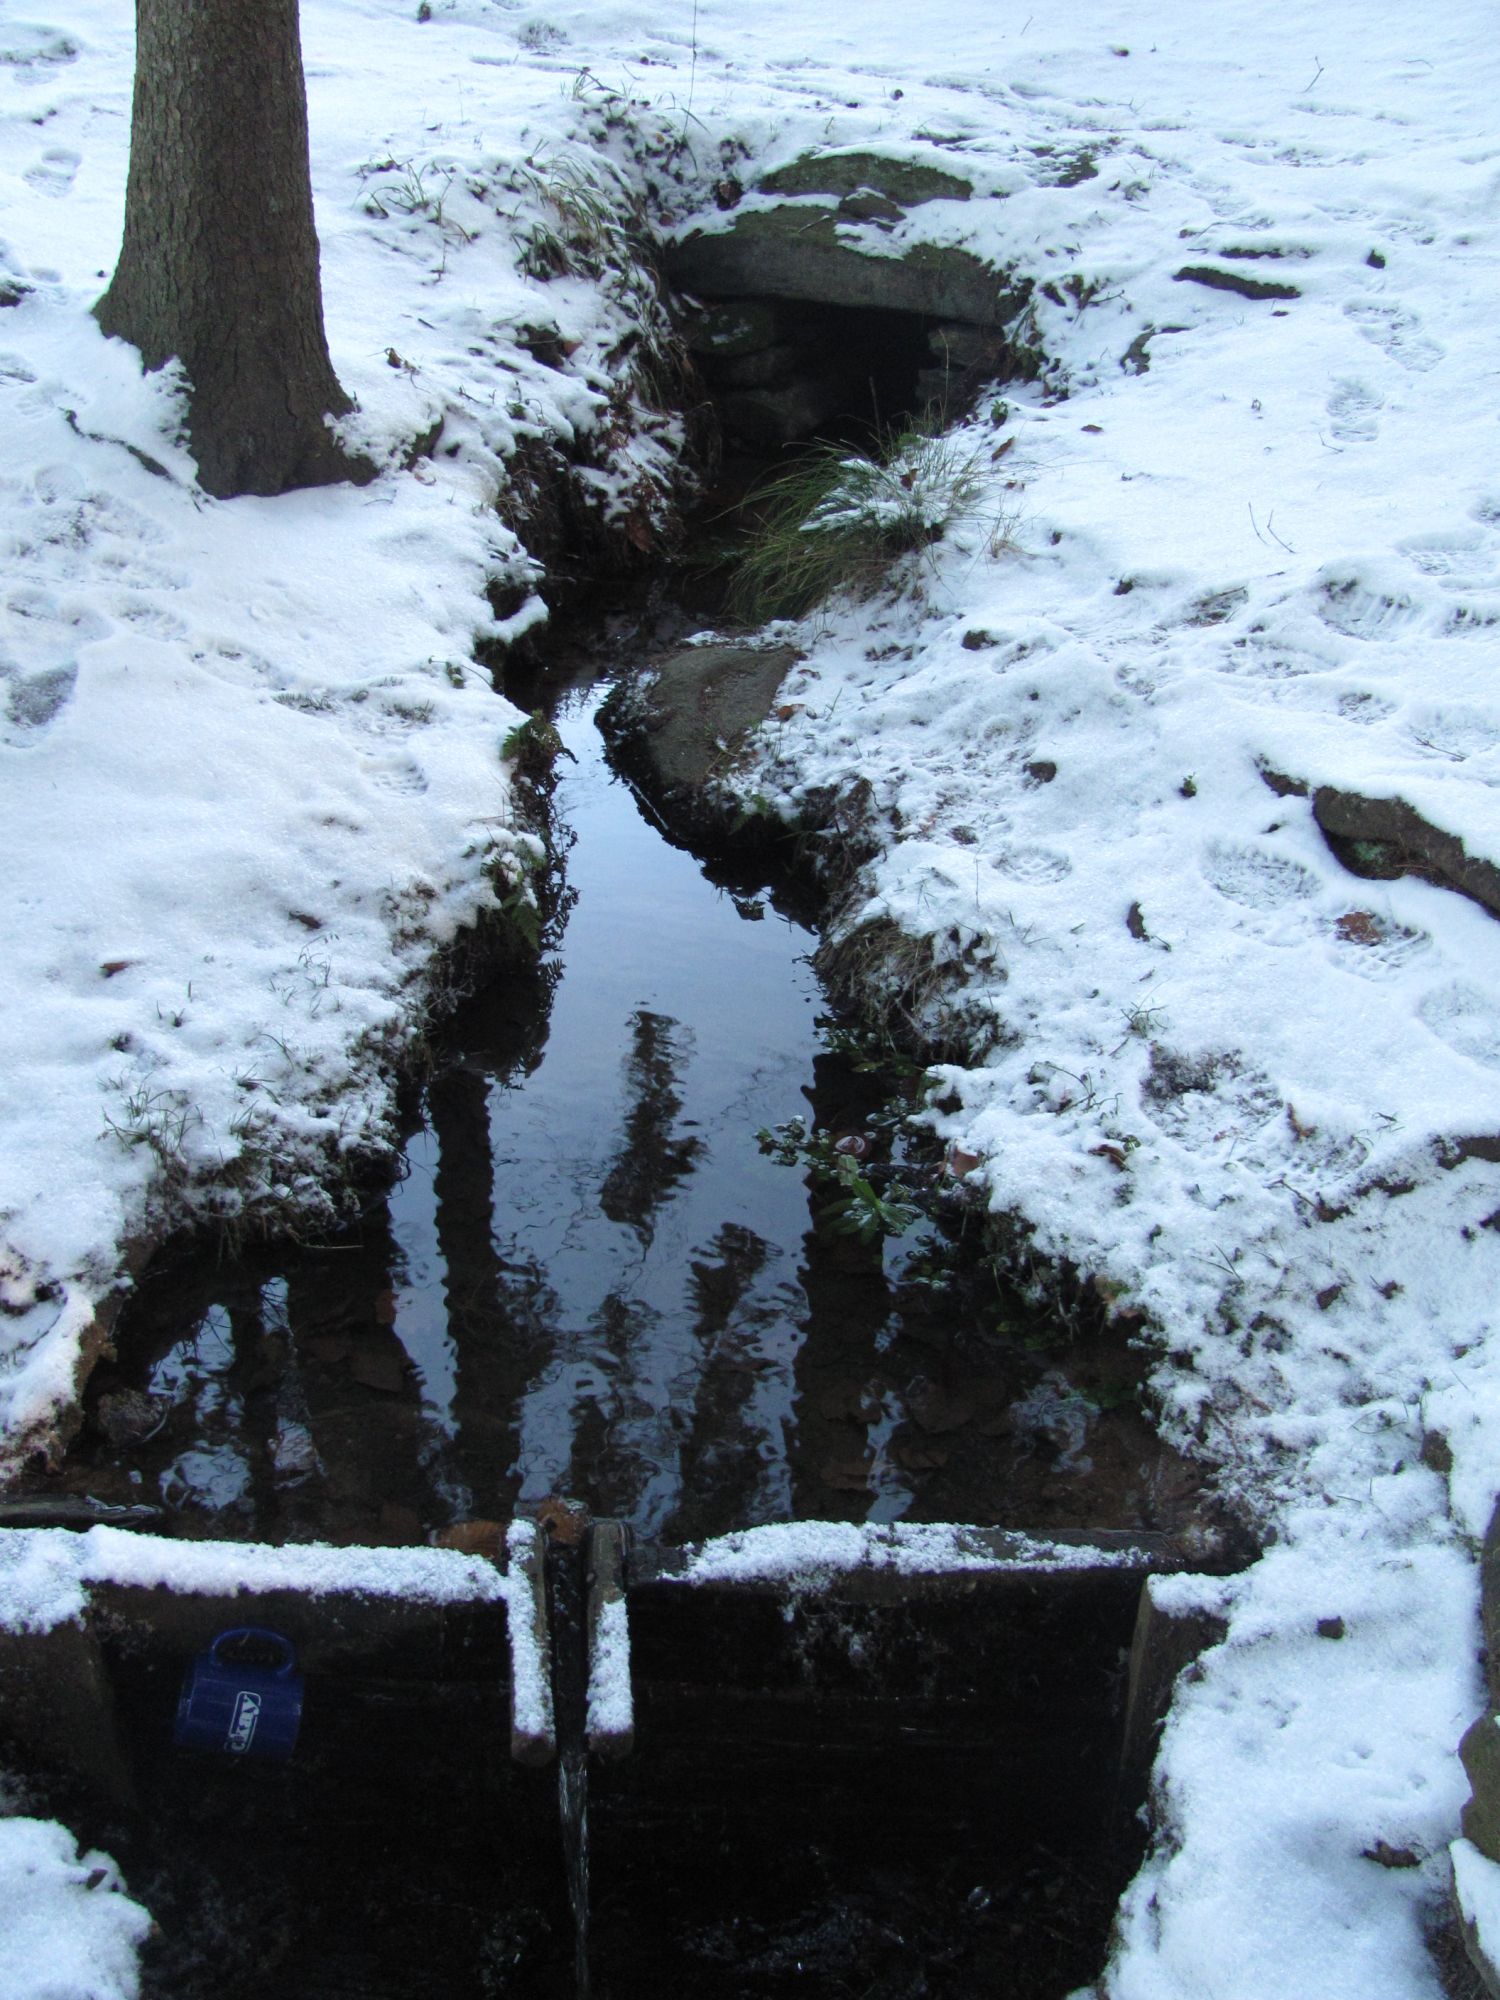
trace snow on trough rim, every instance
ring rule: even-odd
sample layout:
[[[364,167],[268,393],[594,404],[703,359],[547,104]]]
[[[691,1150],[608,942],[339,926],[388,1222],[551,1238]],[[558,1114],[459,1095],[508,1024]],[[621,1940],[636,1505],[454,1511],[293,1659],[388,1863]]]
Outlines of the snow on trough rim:
[[[35,288],[0,316],[0,526],[8,556],[0,663],[0,801],[10,894],[0,1033],[0,1204],[7,1355],[0,1414],[12,1436],[70,1393],[74,1345],[173,1155],[198,1179],[262,1151],[309,1202],[328,1151],[384,1144],[386,1096],[371,1059],[408,1030],[430,953],[488,900],[487,860],[517,857],[497,748],[513,718],[465,664],[490,625],[486,578],[531,571],[491,506],[507,439],[586,432],[608,405],[600,361],[622,319],[592,282],[518,277],[496,186],[526,149],[575,145],[590,95],[621,89],[703,144],[686,212],[724,165],[872,141],[964,164],[979,192],[929,221],[1038,279],[1037,328],[1071,395],[1013,394],[1007,423],[980,422],[1007,537],[939,544],[914,596],[828,616],[751,784],[795,806],[816,785],[869,778],[885,843],[849,918],[888,918],[955,965],[973,1049],[944,1074],[943,1131],[981,1162],[975,1184],[1161,1337],[1154,1387],[1169,1428],[1215,1460],[1274,1544],[1222,1597],[1229,1632],[1179,1694],[1158,1761],[1154,1849],[1125,1903],[1104,1990],[1118,2000],[1257,2000],[1279,1991],[1411,2000],[1439,1990],[1423,1945],[1464,1787],[1453,1746],[1479,1704],[1473,1551],[1493,1501],[1499,1416],[1493,1166],[1463,1142],[1500,1133],[1500,946],[1489,914],[1430,881],[1351,877],[1332,856],[1296,783],[1403,799],[1474,855],[1499,862],[1500,483],[1492,476],[1496,52],[1488,10],[1463,0],[1424,20],[1386,0],[1339,0],[1294,18],[1235,0],[1200,9],[1082,0],[1060,18],[951,0],[912,47],[910,8],[565,1],[534,13],[483,0],[307,0],[304,21],[330,342],[366,446],[393,464],[372,489],[195,506],[168,375],[146,381],[86,316],[118,243],[131,51],[115,6],[62,0],[63,19],[6,35],[0,51],[0,265]],[[427,166],[456,173],[451,208],[370,211],[370,186]],[[444,408],[469,412],[458,455],[399,472],[400,448]],[[541,305],[576,353],[552,370],[514,339]],[[672,440],[658,433],[604,481],[658,477]],[[1295,298],[1246,297],[1220,281],[1270,272]],[[81,1991],[130,1991],[120,1965]]]

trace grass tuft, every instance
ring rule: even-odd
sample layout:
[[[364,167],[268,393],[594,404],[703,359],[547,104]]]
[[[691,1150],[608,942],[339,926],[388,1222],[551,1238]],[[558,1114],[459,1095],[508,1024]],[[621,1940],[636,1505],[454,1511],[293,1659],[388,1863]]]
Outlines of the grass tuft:
[[[760,522],[736,554],[737,568],[729,599],[732,614],[751,622],[804,615],[836,594],[865,595],[879,587],[897,560],[928,548],[958,523],[982,518],[991,495],[987,455],[948,436],[908,430],[883,436],[872,453],[835,443],[817,443],[750,497],[748,512]],[[1002,541],[1009,526],[995,517],[991,538]]]

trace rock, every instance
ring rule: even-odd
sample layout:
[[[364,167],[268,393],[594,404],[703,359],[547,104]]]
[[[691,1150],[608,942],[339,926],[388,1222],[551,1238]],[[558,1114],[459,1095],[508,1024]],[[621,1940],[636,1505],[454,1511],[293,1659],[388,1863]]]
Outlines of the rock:
[[[384,1394],[402,1395],[408,1387],[408,1364],[404,1354],[393,1346],[360,1346],[355,1349],[349,1364],[349,1371],[354,1380],[364,1386]]]
[[[956,378],[947,367],[934,367],[919,370],[915,378],[915,391],[917,403],[921,406],[945,404],[954,388]]]
[[[1491,1860],[1500,1861],[1500,1717],[1487,1713],[1478,1719],[1465,1734],[1459,1746],[1460,1756],[1473,1794],[1462,1810],[1461,1821],[1464,1836]]]
[[[1174,275],[1174,281],[1195,283],[1209,288],[1229,291],[1249,300],[1292,300],[1301,297],[1300,289],[1288,283],[1255,279],[1238,272],[1226,271],[1214,266],[1185,266]]]
[[[1426,876],[1471,898],[1493,915],[1500,915],[1500,869],[1488,860],[1468,854],[1461,839],[1431,826],[1402,798],[1373,798],[1321,785],[1313,793],[1314,818],[1346,865],[1361,857],[1340,850],[1339,842],[1385,850],[1385,864],[1393,874],[1408,872]]]
[[[1000,325],[1020,310],[1029,294],[1030,284],[960,248],[919,242],[896,257],[882,238],[879,255],[868,253],[858,240],[858,228],[832,208],[799,205],[740,212],[729,228],[710,232],[697,230],[668,249],[666,263],[671,282],[691,292],[739,298],[747,296],[904,311],[984,327]]]
[[[725,357],[703,356],[700,363],[705,378],[714,385],[732,388],[756,388],[785,385],[802,370],[817,365],[819,346],[786,341],[752,352]]]
[[[1476,1852],[1472,1844],[1461,1839],[1452,1843],[1449,1850],[1453,1870],[1452,1907],[1462,1945],[1478,1985],[1460,1981],[1445,1954],[1438,1961],[1445,1974],[1443,1986],[1448,1993],[1486,1995],[1492,2000],[1500,2000],[1500,1968],[1495,1955],[1500,1942],[1497,1914],[1500,1910],[1500,1872],[1489,1858]]]
[[[140,1391],[127,1389],[109,1392],[100,1397],[94,1415],[95,1425],[111,1446],[118,1449],[141,1443],[161,1426],[168,1406],[163,1399],[150,1396]]]
[[[811,374],[781,385],[733,392],[719,400],[720,418],[727,435],[751,450],[770,454],[787,444],[809,437],[816,428],[847,406],[847,385],[843,375]]]
[[[851,220],[892,226],[904,219],[904,211],[900,205],[883,194],[868,188],[862,188],[840,198],[837,212]]]
[[[750,298],[729,300],[698,308],[682,316],[680,331],[689,350],[696,355],[730,358],[760,351],[786,338],[792,316],[774,301]]]
[[[918,1376],[907,1387],[904,1398],[907,1415],[921,1431],[930,1436],[940,1436],[960,1430],[973,1420],[975,1409],[973,1399],[962,1392],[951,1394],[924,1377]]]
[[[627,761],[639,771],[649,792],[691,820],[711,779],[731,765],[750,732],[768,716],[782,681],[801,655],[794,647],[718,643],[683,649],[654,664],[649,680],[631,692],[629,700],[607,705],[605,720]]]
[[[891,157],[863,150],[805,154],[787,165],[763,176],[759,184],[760,191],[788,196],[822,195],[839,198],[872,191],[905,209],[937,199],[969,200],[973,192],[972,183],[963,177],[919,161]]]
[[[998,369],[1003,360],[1002,344],[992,330],[956,321],[946,321],[928,330],[928,343],[935,360],[953,370],[961,370],[993,363]]]

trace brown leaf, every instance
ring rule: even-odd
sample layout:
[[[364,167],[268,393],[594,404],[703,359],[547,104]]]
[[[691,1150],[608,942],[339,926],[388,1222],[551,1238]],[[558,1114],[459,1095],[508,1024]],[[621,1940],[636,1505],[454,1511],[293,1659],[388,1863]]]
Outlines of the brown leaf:
[[[536,1508],[536,1518],[552,1540],[564,1547],[581,1546],[590,1518],[587,1507],[580,1502],[552,1495]]]
[[[450,1524],[439,1531],[434,1538],[436,1546],[458,1550],[464,1553],[483,1556],[498,1561],[501,1556],[505,1529],[500,1522],[486,1519],[472,1520]]]
[[[1400,1870],[1416,1868],[1420,1865],[1421,1858],[1415,1850],[1407,1847],[1395,1847],[1379,1837],[1373,1844],[1362,1851],[1364,1857],[1376,1862],[1384,1868]]]
[[[1379,943],[1384,935],[1375,913],[1356,909],[1342,915],[1335,921],[1335,929],[1339,937],[1345,941],[1368,946]]]

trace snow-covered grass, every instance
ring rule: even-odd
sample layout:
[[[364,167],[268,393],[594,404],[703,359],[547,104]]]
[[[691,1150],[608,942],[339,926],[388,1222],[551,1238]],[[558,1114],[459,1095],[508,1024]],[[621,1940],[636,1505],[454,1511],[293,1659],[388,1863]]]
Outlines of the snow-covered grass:
[[[1500,480],[1496,476],[1497,44],[1478,0],[1419,16],[1386,0],[1338,0],[1299,15],[1239,1],[1085,0],[1053,14],[955,0],[929,17],[892,4],[429,0],[306,0],[304,27],[329,336],[360,444],[388,468],[371,488],[213,504],[194,491],[170,376],[147,380],[86,316],[116,253],[124,180],[131,48],[121,8],[61,0],[57,19],[0,31],[0,269],[33,289],[0,315],[2,589],[0,807],[10,895],[0,1008],[0,1230],[5,1268],[0,1416],[15,1439],[67,1397],[79,1338],[121,1249],[212,1189],[219,1205],[314,1201],[328,1162],[384,1144],[391,1061],[421,1019],[432,952],[493,898],[490,870],[524,865],[498,749],[515,718],[468,663],[499,578],[519,621],[535,616],[508,457],[567,452],[614,520],[646,526],[672,476],[677,433],[620,384],[621,341],[653,313],[619,254],[643,190],[662,228],[717,215],[711,184],[823,145],[878,145],[963,171],[974,199],[928,203],[883,242],[958,241],[1031,278],[1044,379],[954,443],[982,457],[1009,544],[960,521],[910,565],[905,593],[824,611],[747,787],[795,812],[819,788],[869,781],[882,845],[841,922],[895,924],[961,1000],[969,1052],[944,1072],[943,1133],[982,1162],[975,1184],[1153,1340],[1163,1423],[1213,1461],[1274,1546],[1222,1595],[1229,1633],[1178,1697],[1159,1761],[1156,1844],[1126,1904],[1104,1991],[1119,2000],[1256,2000],[1280,1991],[1412,2000],[1438,1991],[1422,1942],[1464,1788],[1453,1749],[1479,1703],[1474,1550],[1494,1497],[1500,1414],[1494,1169],[1460,1141],[1500,1133],[1500,932],[1451,889],[1347,874],[1287,779],[1404,800],[1475,855],[1500,863]],[[1207,286],[1203,271],[1275,285],[1279,298]],[[442,416],[436,454],[405,462]]]

